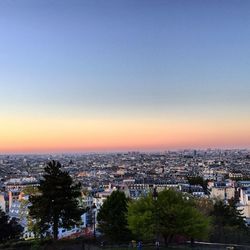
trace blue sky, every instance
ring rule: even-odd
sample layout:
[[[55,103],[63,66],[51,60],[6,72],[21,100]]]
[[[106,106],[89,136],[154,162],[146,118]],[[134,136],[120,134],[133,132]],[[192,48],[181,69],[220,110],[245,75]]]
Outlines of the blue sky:
[[[240,113],[244,116],[249,115],[250,95],[249,73],[250,69],[250,1],[223,1],[133,0],[102,0],[76,1],[52,0],[20,1],[0,1],[0,114],[43,116],[57,115],[82,117],[95,115],[100,117],[104,115],[111,117],[124,116],[131,119],[135,116],[162,117],[173,114],[198,116],[206,114],[211,117],[223,115],[229,120]]]

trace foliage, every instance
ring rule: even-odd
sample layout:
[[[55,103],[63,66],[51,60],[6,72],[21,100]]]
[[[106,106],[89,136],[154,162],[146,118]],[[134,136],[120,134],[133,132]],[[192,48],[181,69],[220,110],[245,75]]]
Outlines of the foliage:
[[[209,219],[207,218],[195,208],[194,202],[182,194],[172,190],[166,190],[159,193],[157,200],[153,200],[151,196],[142,198],[129,204],[128,213],[128,221],[129,227],[133,233],[137,235],[138,238],[151,239],[156,235],[164,238],[164,239],[167,244],[172,240],[174,236],[183,236],[191,238],[198,238],[200,239],[208,237],[209,227]]]
[[[190,185],[198,185],[202,186],[205,193],[207,194],[208,192],[208,180],[204,180],[201,176],[196,176],[192,177],[189,177],[187,178]]]
[[[30,196],[30,201],[32,205],[29,208],[31,217],[36,220],[36,225],[40,230],[41,234],[48,231],[48,230],[52,226],[54,239],[57,240],[58,236],[58,228],[61,227],[65,228],[69,228],[79,223],[82,212],[78,207],[78,200],[77,198],[81,195],[80,190],[80,184],[73,184],[73,180],[68,173],[61,170],[61,164],[56,161],[51,161],[47,163],[45,169],[45,173],[42,180],[40,181],[40,185],[38,188],[38,194]]]
[[[23,230],[23,226],[19,225],[16,218],[12,218],[10,219],[0,208],[0,242],[3,242],[12,239],[17,239],[20,237]]]
[[[122,242],[127,240],[130,236],[130,232],[127,227],[127,206],[128,200],[123,192],[118,191],[114,191],[104,202],[99,212],[97,217],[99,230],[105,235],[107,239],[113,242]]]
[[[28,186],[24,188],[23,187],[22,191],[24,194],[25,195],[34,195],[38,194],[39,190],[37,186]]]
[[[231,226],[235,226],[239,228],[240,229],[246,229],[245,221],[244,220],[244,216],[243,216],[241,211],[237,209],[237,208],[235,204],[236,203],[226,204],[222,201],[217,201],[214,205],[214,209],[212,213],[213,217],[214,215],[214,220],[216,225],[227,226],[225,225]]]
[[[206,216],[210,216],[214,208],[213,200],[203,197],[201,197],[194,199],[195,205],[195,206],[202,214]]]
[[[155,233],[155,229],[156,225],[154,216],[155,208],[152,197],[147,196],[149,197],[140,198],[139,200],[130,202],[128,208],[128,226],[129,228],[135,236],[139,239],[151,239],[154,237]]]
[[[36,223],[34,219],[28,214],[26,213],[30,205],[30,201],[27,199],[23,199],[20,201],[20,205],[19,216],[21,220],[23,220],[21,219],[27,220],[27,228],[29,232],[33,232],[36,238],[37,236],[38,238],[40,232],[39,227]],[[39,195],[39,191],[38,187],[28,186],[22,190],[22,192],[23,194],[29,197]]]
[[[211,214],[213,217],[213,232],[211,235],[211,241],[215,242],[230,243],[238,243],[249,242],[248,237],[249,239],[249,230],[246,225],[244,220],[244,216],[242,215],[242,211],[238,210],[236,206],[236,202],[232,199],[227,205],[222,201],[217,201],[214,205],[214,209]]]

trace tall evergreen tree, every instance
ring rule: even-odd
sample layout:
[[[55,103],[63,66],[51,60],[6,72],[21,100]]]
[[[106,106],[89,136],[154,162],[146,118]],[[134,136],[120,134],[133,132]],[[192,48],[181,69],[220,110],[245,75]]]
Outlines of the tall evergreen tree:
[[[107,239],[113,242],[122,242],[127,240],[130,236],[130,232],[127,227],[127,206],[128,200],[123,192],[118,191],[114,191],[105,201],[102,206],[99,212],[97,217],[98,223],[98,227],[102,233],[106,236]]]
[[[214,204],[214,208],[211,214],[213,218],[213,231],[211,235],[210,240],[214,242],[229,243],[238,243],[249,242],[249,230],[246,225],[242,211],[237,209],[235,201],[231,200],[228,205],[222,201],[218,201]]]
[[[80,184],[73,184],[73,180],[68,173],[61,170],[61,164],[57,161],[51,161],[47,163],[45,169],[45,173],[42,180],[40,181],[40,185],[38,188],[38,195],[32,196],[30,197],[30,201],[32,204],[29,209],[31,217],[36,220],[36,222],[42,233],[46,232],[50,227],[52,227],[54,239],[57,240],[58,238],[58,231],[59,227],[70,228],[80,222],[80,218],[82,211],[78,205],[78,197],[81,195],[80,190]]]

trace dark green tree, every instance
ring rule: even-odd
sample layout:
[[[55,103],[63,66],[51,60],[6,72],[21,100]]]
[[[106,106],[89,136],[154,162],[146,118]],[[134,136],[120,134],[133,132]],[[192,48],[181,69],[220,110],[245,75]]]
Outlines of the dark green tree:
[[[201,176],[189,176],[191,177],[187,177],[187,179],[190,185],[198,185],[202,186],[203,189],[206,194],[208,194],[208,180],[204,180]]]
[[[23,230],[23,227],[18,223],[16,218],[14,218],[10,219],[0,208],[0,242],[3,242],[12,239],[17,239],[20,237]]]
[[[118,191],[114,191],[104,202],[99,212],[97,217],[99,230],[104,234],[107,239],[113,242],[122,242],[128,240],[131,234],[127,226],[127,206],[128,200],[123,192]]]
[[[128,221],[129,227],[133,233],[137,235],[138,238],[151,239],[155,237],[164,238],[166,244],[170,243],[175,236],[183,236],[191,239],[194,238],[202,239],[207,237],[209,232],[210,227],[209,226],[210,222],[195,206],[194,202],[189,198],[180,193],[173,190],[166,190],[159,193],[157,200],[153,200],[152,196],[142,198],[129,204],[128,213]]]
[[[245,221],[244,220],[244,216],[243,216],[241,211],[237,209],[236,205],[233,201],[228,204],[224,204],[226,203],[222,201],[217,201],[214,205],[214,210],[212,211],[212,215],[214,216],[216,224],[218,225],[225,226],[227,225],[232,226],[236,226],[240,229],[246,229]]]
[[[3,242],[3,241],[8,239],[8,235],[6,229],[8,226],[8,221],[9,219],[7,215],[1,210],[0,211],[0,241]]]
[[[214,208],[211,213],[213,220],[213,231],[211,235],[211,241],[217,242],[228,243],[242,243],[247,241],[245,240],[249,238],[249,230],[245,223],[244,217],[241,210],[237,209],[236,202],[231,199],[227,205],[224,201],[218,201],[214,204]]]
[[[70,228],[75,225],[80,223],[81,215],[83,211],[79,208],[78,203],[78,198],[81,195],[80,190],[80,184],[74,184],[72,179],[68,173],[61,170],[61,164],[57,161],[51,161],[47,163],[45,169],[45,173],[42,180],[40,181],[40,185],[38,188],[38,194],[30,197],[30,201],[32,205],[29,207],[30,215],[36,222],[41,234],[47,231],[52,226],[54,240],[58,240],[58,231],[59,227]]]

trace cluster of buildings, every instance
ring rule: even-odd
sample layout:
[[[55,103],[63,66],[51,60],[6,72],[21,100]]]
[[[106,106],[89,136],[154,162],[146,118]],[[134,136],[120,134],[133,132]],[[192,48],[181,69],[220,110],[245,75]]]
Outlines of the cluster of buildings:
[[[246,223],[250,225],[250,180],[250,151],[246,150],[185,150],[181,151],[170,151],[159,153],[142,153],[138,152],[103,154],[79,154],[47,155],[4,155],[0,156],[0,206],[9,216],[18,218],[24,229],[24,238],[34,237],[31,231],[29,232],[27,225],[29,199],[27,191],[27,187],[37,187],[43,175],[45,163],[52,159],[59,160],[62,165],[64,170],[68,171],[72,178],[77,182],[82,183],[82,196],[80,201],[82,205],[89,209],[86,213],[82,215],[82,226],[68,230],[61,228],[59,231],[59,237],[68,237],[82,233],[91,234],[96,228],[96,218],[98,211],[107,197],[115,190],[119,189],[132,199],[138,199],[143,196],[148,195],[155,188],[159,191],[170,188],[198,197],[208,197],[214,199],[220,199],[226,202],[230,199],[234,198],[237,202],[238,208],[242,210],[246,218]],[[194,183],[190,184],[190,179],[200,177],[204,183]]]

